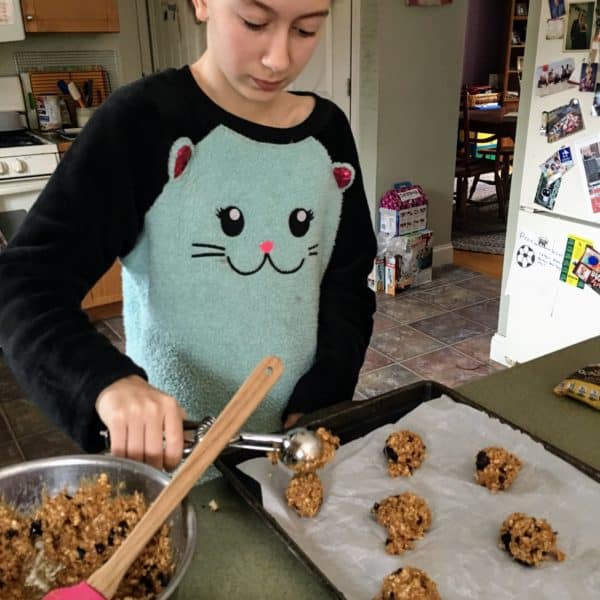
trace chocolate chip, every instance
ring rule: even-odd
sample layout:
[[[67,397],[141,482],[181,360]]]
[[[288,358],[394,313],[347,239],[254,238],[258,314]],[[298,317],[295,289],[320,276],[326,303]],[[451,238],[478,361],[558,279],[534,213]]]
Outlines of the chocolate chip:
[[[499,475],[499,481],[500,485],[503,485],[505,483],[506,479],[506,477],[502,475]]]
[[[484,469],[490,464],[490,460],[486,453],[482,450],[482,451],[478,452],[476,459],[476,468],[480,471]]]
[[[394,574],[400,574],[403,570],[403,568],[401,567],[395,571],[394,570]]]
[[[376,502],[377,503],[374,503],[372,510],[375,511],[379,510],[380,504]]]
[[[81,560],[83,560],[86,554],[86,550],[80,547],[77,547],[77,549],[78,555]]]
[[[107,541],[108,545],[110,546],[114,546],[114,542],[115,530],[113,529],[111,529],[108,536]]]
[[[384,453],[388,459],[389,460],[396,462],[398,461],[398,456],[394,449],[389,446],[386,445],[384,448]]]
[[[106,548],[106,547],[102,542],[95,544],[95,547],[97,554],[103,554]]]
[[[515,558],[515,561],[524,566],[529,567],[531,568],[533,565],[524,561],[521,559]]]
[[[502,541],[504,545],[506,550],[510,552],[510,545],[512,538],[511,534],[508,532],[506,532],[501,535],[501,541]]]
[[[42,535],[42,527],[41,522],[40,520],[36,520],[31,523],[30,530],[30,538],[32,538],[37,537]]]
[[[167,587],[168,584],[170,580],[170,577],[163,572],[159,572],[157,576],[158,580],[160,584],[163,588]]]
[[[142,584],[145,588],[147,593],[148,592],[154,592],[154,585],[151,579],[151,578],[146,575],[142,575],[140,578],[140,584]]]
[[[5,532],[5,538],[9,540],[18,535],[18,531],[14,529],[10,529]]]

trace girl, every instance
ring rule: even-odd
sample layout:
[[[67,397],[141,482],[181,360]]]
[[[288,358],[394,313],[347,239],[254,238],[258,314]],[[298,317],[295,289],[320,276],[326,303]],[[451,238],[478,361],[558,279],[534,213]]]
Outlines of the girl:
[[[218,412],[261,358],[270,353],[281,357],[287,369],[271,394],[251,418],[251,429],[267,431],[294,424],[301,414],[351,398],[372,330],[374,299],[366,283],[375,253],[375,241],[353,140],[346,117],[335,105],[313,94],[285,91],[310,60],[330,9],[330,0],[193,0],[197,18],[207,23],[207,50],[193,65],[156,74],[117,90],[97,112],[65,157],[16,236],[0,256],[0,345],[25,392],[89,452],[101,449],[100,429],[109,428],[112,453],[170,469],[180,462],[183,444],[182,415],[197,418]],[[116,258],[121,258],[127,355],[122,355],[89,322],[79,306],[84,295]]]

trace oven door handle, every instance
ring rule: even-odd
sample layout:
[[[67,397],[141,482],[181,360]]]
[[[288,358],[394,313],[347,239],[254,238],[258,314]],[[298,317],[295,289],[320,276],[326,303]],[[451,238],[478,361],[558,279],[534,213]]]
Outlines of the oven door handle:
[[[12,195],[30,192],[42,191],[48,181],[49,177],[44,177],[42,178],[38,178],[27,180],[9,181],[0,179],[0,196]]]

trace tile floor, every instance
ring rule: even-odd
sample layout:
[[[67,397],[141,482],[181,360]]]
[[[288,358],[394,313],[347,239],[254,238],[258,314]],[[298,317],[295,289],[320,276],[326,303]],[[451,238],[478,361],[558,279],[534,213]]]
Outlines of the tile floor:
[[[435,271],[433,283],[412,290],[408,290],[395,297],[379,294],[374,332],[355,394],[355,399],[360,400],[424,379],[432,379],[452,388],[492,373],[505,367],[488,359],[490,340],[495,330],[499,306],[500,281],[457,266],[448,265]],[[47,420],[38,409],[25,399],[0,356],[0,467],[26,460],[79,452],[78,447]],[[96,327],[120,348],[124,347],[123,325],[120,316],[96,322]]]

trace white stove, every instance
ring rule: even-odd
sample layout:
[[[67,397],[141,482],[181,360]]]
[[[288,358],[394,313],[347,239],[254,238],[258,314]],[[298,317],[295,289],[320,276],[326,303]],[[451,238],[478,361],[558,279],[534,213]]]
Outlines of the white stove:
[[[0,216],[11,211],[26,211],[30,209],[58,165],[59,157],[57,145],[42,136],[24,128],[16,128],[19,124],[19,112],[24,112],[25,108],[18,77],[0,77]]]
[[[51,175],[58,163],[58,149],[57,145],[36,134],[27,130],[15,130],[17,131],[0,132],[0,181],[14,180]]]

